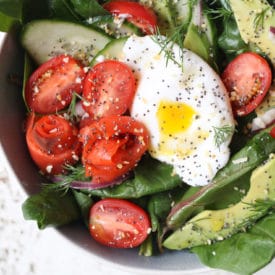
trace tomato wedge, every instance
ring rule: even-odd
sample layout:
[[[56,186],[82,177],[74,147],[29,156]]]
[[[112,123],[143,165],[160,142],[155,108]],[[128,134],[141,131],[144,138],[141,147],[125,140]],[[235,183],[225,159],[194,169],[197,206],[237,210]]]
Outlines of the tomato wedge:
[[[228,64],[224,71],[222,75],[222,79],[228,91],[232,106],[233,111],[236,116],[242,116],[246,115],[250,113],[260,104],[270,87],[272,80],[272,73],[270,67],[268,63],[264,58],[257,54],[252,52],[247,52],[239,55]]]
[[[275,126],[271,129],[270,134],[274,139],[275,137]]]
[[[61,56],[54,57],[40,66],[30,77],[25,88],[25,99],[30,110],[40,114],[47,114],[54,113],[67,107],[71,103],[73,91],[80,94],[83,88],[83,81],[86,75],[86,74],[82,66],[72,57],[68,55],[59,55]]]
[[[157,27],[157,19],[156,15],[152,10],[137,2],[125,1],[111,1],[106,4],[102,6],[115,16],[120,16],[123,18],[125,18],[130,22],[138,27],[146,34],[154,34]]]
[[[85,127],[80,130],[80,140],[83,144],[82,161],[85,168],[86,176],[92,177],[91,186],[95,186],[106,185],[106,183],[111,183],[122,177],[134,167],[148,148],[149,136],[148,132],[144,126],[139,122],[128,116],[108,116],[96,121],[90,125]]]
[[[64,165],[69,164],[73,165],[79,160],[81,151],[81,145],[78,139],[78,129],[61,116],[55,115],[46,115],[40,118],[35,117],[33,112],[28,119],[26,137],[27,145],[31,156],[33,160],[43,173],[55,175],[64,172]]]
[[[126,200],[108,198],[99,201],[93,205],[90,211],[90,216],[89,227],[91,236],[98,242],[104,245],[115,248],[131,248],[140,245],[147,237],[150,232],[150,220],[147,213],[142,208],[135,204]]]
[[[107,60],[95,65],[89,72],[84,82],[83,97],[83,107],[87,113],[95,119],[105,116],[112,115],[119,115],[125,113],[131,104],[133,99],[136,88],[135,82],[135,78],[132,71],[128,66],[121,62],[113,60]]]

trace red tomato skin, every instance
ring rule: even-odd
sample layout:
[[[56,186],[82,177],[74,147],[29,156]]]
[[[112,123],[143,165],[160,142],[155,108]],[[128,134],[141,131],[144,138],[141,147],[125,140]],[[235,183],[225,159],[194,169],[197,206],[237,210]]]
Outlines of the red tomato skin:
[[[228,64],[221,76],[226,88],[227,88],[231,102],[233,112],[235,116],[244,116],[254,111],[257,106],[261,103],[263,99],[270,87],[272,80],[272,73],[270,67],[268,63],[264,58],[257,54],[253,52],[246,52],[239,55]]]
[[[152,10],[137,2],[127,1],[121,1],[117,0],[119,1],[111,1],[103,5],[103,7],[115,16],[123,15],[124,16],[126,15],[127,20],[141,29],[145,34],[150,34],[148,35],[155,33],[157,26],[157,16]]]
[[[105,116],[114,115],[119,115],[124,114],[131,105],[136,89],[135,78],[132,71],[128,66],[121,62],[113,60],[107,60],[95,65],[88,73],[84,81],[83,96],[83,108],[94,120]]]
[[[139,206],[127,200],[107,198],[97,202],[91,207],[90,214],[89,230],[92,237],[98,242],[106,246],[116,248],[131,248],[139,246],[147,237],[150,231],[151,225],[148,214]]]
[[[270,134],[274,139],[275,137],[275,126],[271,129]]]
[[[27,81],[24,94],[26,102],[30,110],[40,114],[48,114],[57,112],[67,107],[71,103],[73,91],[81,95],[82,92],[84,79],[86,75],[83,67],[72,57],[68,55],[59,55],[49,60],[36,69]]]
[[[147,129],[139,122],[128,116],[109,116],[96,121],[90,125],[85,127],[80,130],[79,139],[83,143],[82,160],[87,175],[92,177],[91,185],[99,186],[108,183],[112,183],[133,169],[148,148],[149,140],[149,135]]]
[[[81,151],[81,145],[78,139],[78,129],[62,117],[55,115],[46,115],[41,118],[37,119],[33,112],[29,117],[27,122],[26,139],[28,149],[33,160],[43,173],[54,175],[60,174],[65,172],[64,165],[67,164],[73,165],[79,160]]]

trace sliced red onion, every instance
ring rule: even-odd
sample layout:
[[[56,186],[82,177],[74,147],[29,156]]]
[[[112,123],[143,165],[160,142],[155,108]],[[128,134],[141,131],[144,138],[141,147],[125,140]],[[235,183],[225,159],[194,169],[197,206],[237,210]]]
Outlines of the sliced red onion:
[[[71,182],[70,185],[71,188],[76,189],[86,189],[91,190],[105,188],[105,187],[109,187],[120,184],[131,176],[131,173],[129,172],[118,178],[110,182],[99,183],[95,183],[91,180],[92,181],[80,181],[76,180]],[[54,182],[62,182],[63,180],[63,176],[61,175],[56,175],[51,178],[51,180]]]
[[[270,26],[270,32],[275,35],[275,26]]]
[[[75,181],[71,182],[70,187],[76,189],[88,189],[90,190],[99,189],[112,186],[121,184],[124,181],[130,177],[131,173],[128,173],[110,182],[98,183],[93,182],[92,180],[87,182],[88,181]]]
[[[193,10],[193,14],[192,18],[193,24],[197,26],[201,26],[202,24],[203,14],[202,1],[200,0],[199,1],[194,7]]]
[[[83,108],[81,100],[80,102],[79,100],[76,104],[75,109],[76,115],[79,117],[83,117],[85,114],[85,110]]]

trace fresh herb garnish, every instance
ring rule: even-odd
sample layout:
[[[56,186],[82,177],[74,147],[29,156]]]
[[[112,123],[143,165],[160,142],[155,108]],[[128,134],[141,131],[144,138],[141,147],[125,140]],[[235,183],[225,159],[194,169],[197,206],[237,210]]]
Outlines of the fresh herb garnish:
[[[213,20],[220,19],[221,19],[225,22],[227,22],[229,20],[233,13],[232,11],[224,7],[219,7],[221,8],[214,8],[216,9],[209,8],[205,9],[205,13],[209,15]]]
[[[273,200],[267,199],[269,200],[257,200],[253,203],[247,205],[251,206],[252,210],[256,212],[265,212],[269,210],[275,210],[275,201]]]
[[[221,127],[213,127],[214,131],[214,135],[215,145],[219,148],[224,142],[228,140],[228,139],[232,134],[234,131],[234,127],[230,125],[225,125]]]
[[[156,34],[152,36],[153,41],[159,45],[161,49],[159,53],[164,53],[164,54],[166,61],[166,65],[167,67],[169,61],[172,61],[173,63],[178,65],[182,70],[183,72],[183,44],[186,26],[184,25],[179,25],[179,26],[175,28],[173,33],[169,36],[162,36],[158,28],[156,31]],[[180,62],[175,58],[174,47],[176,43],[179,47],[179,55],[181,59]]]
[[[69,120],[72,121],[78,120],[77,119],[76,108],[77,100],[78,98],[82,99],[82,97],[78,94],[75,92],[72,95],[72,99],[67,111],[68,117],[69,115]]]
[[[259,31],[259,30],[263,29],[265,20],[266,20],[268,16],[268,12],[269,13],[273,12],[271,11],[271,7],[267,6],[269,7],[267,7],[259,12],[258,11],[255,17],[254,22],[253,21],[254,25],[255,31]]]
[[[52,183],[46,184],[45,183],[45,188],[47,188],[53,190],[63,191],[66,194],[70,188],[72,182],[77,181],[86,181],[90,180],[90,178],[88,179],[85,175],[85,170],[83,166],[81,165],[74,166],[70,165],[66,165],[65,167],[67,172],[67,174],[63,174],[59,176],[56,176]]]

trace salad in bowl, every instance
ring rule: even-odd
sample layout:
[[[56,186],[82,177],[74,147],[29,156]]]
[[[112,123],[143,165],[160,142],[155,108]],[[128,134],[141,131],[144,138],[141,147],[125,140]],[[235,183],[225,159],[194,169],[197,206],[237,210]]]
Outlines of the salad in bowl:
[[[149,259],[167,270],[180,270],[183,259],[195,256],[205,265],[237,273],[252,274],[271,262],[275,254],[275,104],[274,70],[275,66],[275,11],[273,1],[201,0],[155,1],[106,1],[13,1],[0,5],[1,30],[15,34],[24,57],[22,77],[14,77],[13,81],[22,91],[20,98],[24,106],[23,131],[25,149],[35,170],[35,189],[21,207],[25,220],[35,220],[40,229],[55,226],[66,232],[66,228],[81,226],[86,246],[90,241],[99,255],[115,252],[125,258],[134,257],[137,264],[143,265]]]

